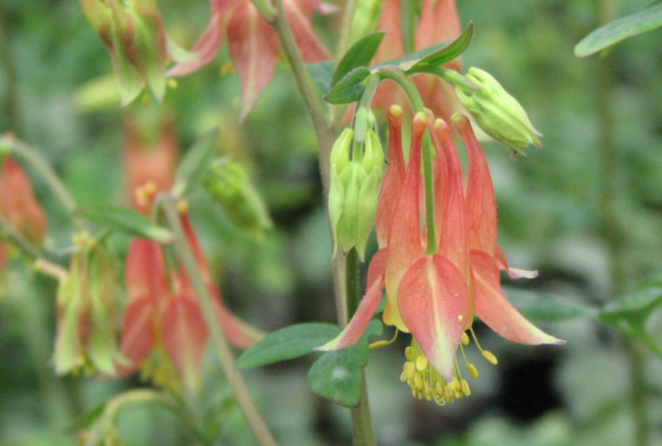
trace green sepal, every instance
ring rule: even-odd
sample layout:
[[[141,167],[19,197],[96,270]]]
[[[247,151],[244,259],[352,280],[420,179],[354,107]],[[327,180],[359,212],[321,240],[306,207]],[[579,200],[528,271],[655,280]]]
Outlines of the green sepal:
[[[367,364],[369,351],[368,344],[368,337],[381,335],[383,324],[377,320],[372,320],[368,325],[361,338],[355,345],[341,350],[326,352],[314,363],[308,374],[308,382],[315,393],[338,404],[349,407],[355,407],[359,404],[361,396],[361,375],[363,367]]]
[[[340,329],[335,325],[323,323],[304,323],[290,326],[269,334],[252,346],[241,355],[237,361],[236,368],[241,369],[248,369],[286,360],[297,358],[313,352],[314,348],[333,339],[340,333]]]

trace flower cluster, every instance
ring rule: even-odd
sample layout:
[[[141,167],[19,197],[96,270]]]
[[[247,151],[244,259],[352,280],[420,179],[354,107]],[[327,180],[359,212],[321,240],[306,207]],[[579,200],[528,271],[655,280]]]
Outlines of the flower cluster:
[[[385,323],[413,336],[412,346],[407,350],[402,379],[411,386],[414,396],[436,401],[442,404],[470,394],[469,384],[463,378],[456,356],[458,349],[463,353],[469,375],[477,377],[476,367],[465,359],[464,348],[469,342],[468,330],[487,361],[496,364],[495,355],[481,349],[472,330],[474,315],[478,317],[497,333],[509,340],[525,344],[559,344],[564,342],[540,330],[523,317],[506,299],[500,287],[500,269],[507,270],[512,277],[534,277],[535,274],[509,268],[505,257],[496,242],[497,223],[495,198],[489,170],[468,118],[460,114],[453,115],[452,122],[464,142],[469,166],[469,177],[466,189],[463,184],[461,168],[448,125],[442,120],[419,112],[413,120],[409,164],[405,167],[400,133],[402,108],[392,107],[389,111],[389,163],[379,199],[377,218],[377,235],[380,248],[371,261],[368,273],[368,290],[356,313],[348,325],[338,337],[320,348],[327,351],[353,345],[360,337],[378,305],[385,288],[387,297],[383,318]],[[435,227],[421,231],[421,154],[423,137],[428,130],[437,156],[434,161],[434,205]],[[426,252],[427,236],[432,230],[435,234],[437,244],[435,253]]]

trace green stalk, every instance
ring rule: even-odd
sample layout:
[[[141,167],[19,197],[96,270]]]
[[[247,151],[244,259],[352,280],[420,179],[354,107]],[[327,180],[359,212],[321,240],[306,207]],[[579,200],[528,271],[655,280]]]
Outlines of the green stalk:
[[[601,229],[608,248],[610,264],[610,275],[612,284],[611,299],[623,295],[628,288],[631,277],[629,264],[625,251],[625,236],[623,232],[618,211],[618,194],[620,169],[614,131],[616,120],[614,111],[615,99],[615,85],[613,57],[607,57],[595,62],[598,66],[598,109],[600,120],[600,157],[599,161],[600,175],[600,187],[599,208]],[[645,396],[647,392],[645,380],[643,354],[632,338],[626,338],[624,345],[630,367],[630,401],[634,426],[634,446],[650,446],[650,435]],[[598,27],[614,21],[618,7],[618,0],[597,0]]]
[[[173,244],[178,259],[184,268],[193,288],[201,309],[210,338],[225,374],[233,390],[240,408],[259,444],[263,446],[276,446],[277,444],[268,429],[254,405],[243,380],[240,374],[235,368],[235,361],[230,347],[220,326],[213,306],[212,299],[208,291],[182,227],[174,198],[166,193],[159,196],[158,203],[162,206],[168,225],[173,233]]]
[[[0,137],[0,146],[7,144],[11,149],[11,153],[16,155],[20,159],[31,166],[37,173],[49,188],[55,197],[61,204],[69,216],[79,229],[84,229],[83,221],[76,215],[77,209],[77,205],[60,179],[43,157],[35,150],[27,144],[15,139],[11,136],[4,135]]]
[[[359,0],[347,0],[345,3],[345,7],[341,24],[336,52],[336,60],[340,60],[347,50],[349,46],[349,38],[353,21],[357,6]]]
[[[429,132],[425,132],[422,143],[422,160],[425,191],[426,225],[427,243],[426,254],[435,254],[438,250],[435,227],[434,198],[434,187],[432,157],[432,146],[430,140]],[[381,77],[392,80],[398,83],[407,96],[415,113],[425,113],[424,105],[416,87],[409,77],[398,68],[390,66],[380,67],[377,72]]]
[[[24,255],[32,260],[36,260],[41,257],[41,253],[38,248],[37,248],[24,237],[0,215],[0,237],[7,240],[21,251],[23,255]]]

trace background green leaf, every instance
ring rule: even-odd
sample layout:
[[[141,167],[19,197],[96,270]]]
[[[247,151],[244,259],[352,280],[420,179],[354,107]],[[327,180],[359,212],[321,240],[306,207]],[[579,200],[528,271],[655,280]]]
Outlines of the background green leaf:
[[[575,55],[579,57],[585,57],[605,49],[626,39],[632,37],[654,30],[662,25],[662,4],[658,3],[648,7],[641,11],[627,16],[607,24],[593,31],[578,43],[575,47]]]
[[[161,243],[169,243],[173,237],[168,229],[152,224],[148,218],[137,212],[129,209],[109,206],[101,206],[99,207],[88,207],[77,211],[78,214],[90,221],[102,224],[112,229],[121,231],[134,236],[155,240]]]
[[[533,321],[546,322],[551,322],[567,320],[579,318],[595,318],[597,314],[597,310],[593,308],[583,305],[574,300],[567,299],[551,294],[534,291],[525,290],[504,286],[503,285],[502,289],[507,298],[524,316]]]
[[[195,184],[199,183],[205,171],[210,165],[214,157],[215,147],[213,142],[217,135],[217,131],[215,130],[202,136],[192,148],[190,148],[179,164],[176,173],[176,180],[174,188],[175,194],[180,196],[185,194],[192,189]]]
[[[305,323],[287,327],[272,333],[259,341],[241,355],[236,364],[237,369],[244,369],[257,367],[272,363],[303,356],[313,351],[313,349],[322,345],[334,338],[340,333],[339,327],[330,324],[320,323]]]

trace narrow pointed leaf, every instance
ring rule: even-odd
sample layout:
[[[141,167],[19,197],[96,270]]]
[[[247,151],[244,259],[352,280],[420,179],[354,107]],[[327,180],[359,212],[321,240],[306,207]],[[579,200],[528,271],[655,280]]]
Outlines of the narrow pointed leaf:
[[[202,178],[205,172],[210,165],[213,159],[215,150],[215,145],[213,142],[219,132],[215,130],[201,137],[192,148],[189,149],[177,168],[176,177],[176,182],[174,188],[174,193],[179,196],[183,195],[192,189]]]
[[[371,74],[370,68],[362,67],[358,67],[348,73],[339,82],[338,81],[324,97],[327,102],[334,104],[344,104],[359,101],[366,87]]]
[[[435,51],[417,60],[398,64],[402,69],[409,74],[415,73],[430,67],[439,67],[459,57],[470,45],[473,35],[474,27],[471,21],[468,26],[459,37],[443,48]]]
[[[172,239],[172,235],[170,231],[166,229],[152,224],[147,217],[135,211],[123,208],[113,207],[90,207],[78,211],[79,215],[88,220],[96,222],[107,226],[112,229],[121,231],[134,236],[155,240],[161,243],[170,243]]]
[[[65,433],[68,434],[77,434],[82,431],[86,430],[92,427],[97,420],[103,415],[107,406],[107,403],[101,403],[85,413],[79,417],[70,425],[66,428]]]
[[[351,347],[344,349],[324,353],[312,366],[308,375],[308,381],[313,391],[317,394],[339,404],[350,407],[355,407],[359,403],[361,392],[361,370],[368,362],[368,336],[381,334],[383,326],[380,321],[375,320],[370,322],[361,340]]]
[[[338,64],[336,70],[334,71],[331,84],[334,85],[352,70],[359,67],[367,67],[377,51],[381,42],[385,34],[384,30],[367,35],[358,41],[347,51]]]
[[[599,320],[605,323],[611,324],[615,324],[624,319],[636,325],[642,325],[655,309],[662,305],[662,284],[653,284],[622,296],[612,301],[601,310],[599,316]]]
[[[340,330],[337,326],[323,323],[303,323],[284,328],[268,335],[243,353],[239,358],[236,364],[237,369],[248,369],[303,356],[312,352],[314,348],[327,342],[337,336]]]
[[[575,55],[579,57],[585,57],[606,49],[628,38],[636,36],[653,30],[662,26],[662,4],[658,3],[646,8],[641,11],[627,16],[607,24],[593,31],[578,43],[575,47]]]

